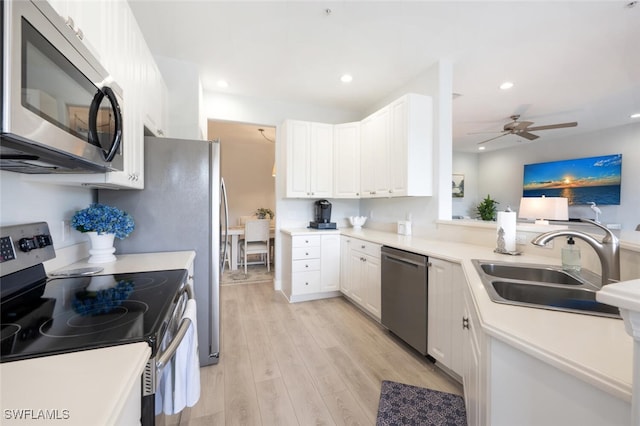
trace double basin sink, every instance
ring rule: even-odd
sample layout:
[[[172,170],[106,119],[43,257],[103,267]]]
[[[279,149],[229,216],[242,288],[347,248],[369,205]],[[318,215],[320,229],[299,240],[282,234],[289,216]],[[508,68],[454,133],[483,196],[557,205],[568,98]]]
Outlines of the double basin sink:
[[[617,307],[597,302],[595,296],[600,287],[600,279],[596,274],[584,269],[578,272],[568,272],[559,267],[521,263],[512,263],[492,261],[472,260],[475,267],[478,272],[490,298],[493,302],[562,311],[615,318],[621,318]]]

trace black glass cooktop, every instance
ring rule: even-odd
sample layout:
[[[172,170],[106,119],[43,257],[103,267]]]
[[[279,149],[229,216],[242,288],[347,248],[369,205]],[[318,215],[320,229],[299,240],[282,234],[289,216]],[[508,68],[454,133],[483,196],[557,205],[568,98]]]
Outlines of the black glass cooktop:
[[[0,362],[4,362],[75,351],[143,341],[150,343],[154,356],[176,301],[176,297],[186,280],[187,270],[159,271],[85,277],[61,278],[44,281],[29,290],[3,300],[0,310],[1,320],[1,343]]]

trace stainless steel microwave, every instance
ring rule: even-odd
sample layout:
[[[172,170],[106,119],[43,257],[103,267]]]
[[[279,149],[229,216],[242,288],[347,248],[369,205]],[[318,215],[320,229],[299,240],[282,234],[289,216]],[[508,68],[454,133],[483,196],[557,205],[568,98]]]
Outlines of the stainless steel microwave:
[[[123,170],[122,146],[123,136],[122,110],[123,106],[122,90],[79,38],[75,30],[66,23],[45,0],[1,0],[2,34],[2,65],[0,69],[2,80],[2,130],[0,136],[0,169],[24,173],[81,173]]]

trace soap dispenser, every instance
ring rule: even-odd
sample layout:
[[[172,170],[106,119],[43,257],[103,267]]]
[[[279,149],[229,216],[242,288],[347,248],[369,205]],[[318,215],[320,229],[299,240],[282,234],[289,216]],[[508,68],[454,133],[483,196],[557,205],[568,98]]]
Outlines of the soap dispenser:
[[[580,248],[576,246],[572,236],[567,238],[567,244],[561,251],[562,262],[562,266],[564,270],[576,272],[580,271],[581,267],[581,261]]]

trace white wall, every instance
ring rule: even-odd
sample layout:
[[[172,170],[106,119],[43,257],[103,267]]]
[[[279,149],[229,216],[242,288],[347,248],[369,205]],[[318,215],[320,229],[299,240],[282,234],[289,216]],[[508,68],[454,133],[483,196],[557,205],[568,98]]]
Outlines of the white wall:
[[[275,178],[271,175],[275,158],[275,144],[266,141],[249,143],[226,138],[221,140],[221,175],[224,179],[227,191],[229,211],[229,225],[239,225],[239,216],[249,216],[254,214],[257,208],[268,208],[277,213],[275,199]],[[215,139],[215,133],[210,126],[209,137]]]
[[[553,139],[542,137],[534,142],[523,144],[513,148],[478,154],[478,197],[482,198],[489,194],[500,203],[499,208],[503,209],[509,204],[517,210],[522,193],[523,175],[524,164],[622,153],[621,206],[600,206],[602,212],[600,222],[622,224],[624,230],[633,230],[640,222],[640,196],[638,190],[640,179],[640,148],[638,144],[640,137],[640,123],[628,125],[560,139]],[[581,217],[594,218],[594,213],[586,206],[572,206],[569,210],[569,217]]]
[[[20,174],[6,171],[0,171],[0,222],[2,226],[44,221],[48,223],[56,250],[87,241],[87,237],[72,229],[67,237],[63,242],[62,227],[62,220],[70,220],[75,212],[86,207],[97,200],[97,194],[95,190],[79,187],[55,185],[23,181]]]
[[[478,187],[478,154],[472,153],[458,153],[454,152],[452,162],[452,172],[455,174],[460,174],[464,175],[464,197],[460,198],[452,198],[452,215],[472,218],[476,217],[475,208],[479,200]]]

